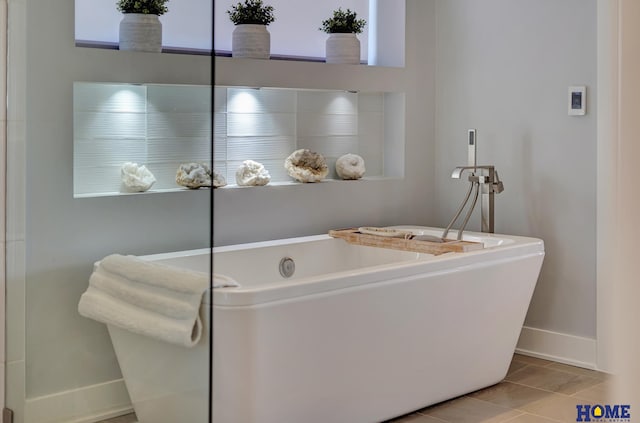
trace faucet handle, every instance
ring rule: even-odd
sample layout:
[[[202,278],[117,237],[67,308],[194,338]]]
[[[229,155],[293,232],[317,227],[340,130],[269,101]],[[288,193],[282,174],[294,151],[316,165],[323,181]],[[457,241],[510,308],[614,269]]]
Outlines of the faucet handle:
[[[504,186],[503,182],[499,179],[498,171],[496,169],[495,171],[495,180],[492,185],[492,189],[494,193],[498,194],[504,191]]]

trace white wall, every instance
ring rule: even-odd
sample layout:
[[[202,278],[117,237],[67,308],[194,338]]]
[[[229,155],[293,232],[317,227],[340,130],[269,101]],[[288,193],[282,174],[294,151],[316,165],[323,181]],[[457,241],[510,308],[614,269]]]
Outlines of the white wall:
[[[7,25],[8,29],[7,37],[7,99],[12,99],[7,101],[6,202],[6,267],[5,271],[6,281],[6,334],[5,406],[15,411],[19,423],[24,401],[25,344],[24,324],[25,316],[24,299],[24,214],[25,210],[24,195],[24,142],[25,112],[24,108],[26,59],[24,53],[24,44],[26,36],[26,11],[25,3],[21,1],[8,1]],[[17,252],[22,252],[18,257]]]
[[[404,66],[405,62],[405,31],[398,29],[405,28],[406,2],[393,0],[369,0],[369,8],[368,33],[369,39],[368,64],[380,66]]]
[[[82,413],[105,412],[127,406],[126,391],[120,380],[118,394],[114,398],[94,397],[90,401],[83,389],[118,380],[121,376],[105,326],[78,316],[76,303],[87,284],[93,261],[113,252],[140,254],[205,247],[209,245],[210,211],[210,192],[205,190],[130,197],[73,199],[73,81],[173,83],[206,85],[211,83],[211,57],[200,56],[137,53],[74,47],[74,1],[21,0],[10,2],[8,175],[7,242],[7,293],[8,297],[7,350],[8,406],[16,411],[16,421],[39,422],[34,416],[44,395],[54,394],[63,396],[44,399],[55,404],[55,409],[48,410],[50,417],[62,422],[72,421]]]
[[[619,83],[618,79],[619,55],[619,0],[597,0],[598,14],[598,118],[597,126],[598,136],[597,158],[598,163],[597,202],[597,354],[597,367],[605,371],[613,372],[614,362],[615,340],[613,336],[613,318],[616,307],[613,289],[617,264],[616,238],[617,224],[617,190],[610,188],[617,186],[618,149],[618,123]],[[626,222],[620,226],[626,228]]]
[[[435,44],[434,5],[432,1],[415,0],[407,2],[406,69],[386,69],[343,67],[310,63],[267,63],[255,61],[241,69],[225,58],[216,58],[216,85],[285,86],[300,88],[363,90],[405,92],[405,124],[404,179],[358,181],[357,183],[337,182],[309,185],[281,186],[268,186],[255,189],[216,190],[214,208],[214,244],[221,245],[321,233],[333,228],[367,225],[378,226],[404,223],[427,224],[432,222],[433,169],[434,97],[434,72]],[[396,137],[404,135],[398,131]]]
[[[12,241],[7,243],[9,312],[8,339],[10,359],[14,360],[7,405],[16,411],[16,422],[37,423],[45,404],[54,404],[59,421],[70,421],[87,412],[87,391],[119,380],[120,372],[104,326],[78,316],[77,301],[84,290],[94,261],[113,252],[141,254],[202,247],[209,244],[209,190],[131,196],[73,199],[73,81],[210,84],[211,57],[141,53],[74,47],[74,1],[19,0],[13,3],[11,48],[13,52],[10,105],[14,121],[9,140],[9,189],[8,230]],[[405,133],[406,139],[405,179],[355,182],[329,182],[320,184],[221,190],[215,191],[215,241],[218,245],[317,233],[349,225],[430,224],[433,169],[427,165],[433,156],[434,108],[434,33],[432,1],[410,0],[407,8],[408,26],[406,68],[390,70],[316,63],[246,63],[225,76],[222,85],[245,85],[248,77],[266,78],[259,66],[270,67],[272,81],[284,87],[367,90],[406,93]],[[345,212],[336,205],[346,197],[352,201]],[[93,412],[104,412],[99,407],[124,405],[102,403]]]
[[[614,3],[619,7],[618,23],[619,27],[618,50],[619,60],[614,67],[619,85],[615,88],[618,108],[615,113],[618,139],[613,141],[617,146],[616,179],[610,181],[616,183],[615,225],[608,227],[614,231],[616,257],[613,262],[614,269],[613,278],[606,281],[606,286],[613,290],[613,316],[614,342],[612,347],[616,361],[616,370],[620,375],[614,397],[621,403],[629,403],[635,410],[640,402],[640,364],[637,357],[640,352],[640,342],[637,335],[640,310],[638,303],[640,292],[638,277],[640,270],[636,244],[640,236],[640,226],[637,222],[640,201],[637,184],[637,162],[640,155],[640,146],[637,135],[640,128],[638,117],[639,108],[636,100],[640,92],[640,81],[638,77],[640,70],[640,3],[632,0],[621,0]]]
[[[592,338],[595,334],[595,0],[483,0],[407,0],[406,69],[347,68],[322,64],[261,63],[250,61],[241,68],[222,60],[216,83],[246,85],[247,81],[298,88],[373,89],[381,91],[405,91],[405,178],[352,184],[344,182],[215,191],[215,245],[220,245],[311,234],[350,225],[446,224],[462,196],[465,184],[449,180],[450,169],[466,161],[465,138],[467,127],[479,130],[479,161],[496,164],[507,190],[497,197],[497,232],[538,236],[546,240],[547,258],[527,321],[529,326]],[[210,58],[73,48],[73,0],[21,0],[13,3],[14,46],[10,91],[13,121],[9,140],[8,223],[7,288],[9,297],[8,360],[14,360],[8,405],[17,410],[17,423],[22,421],[23,392],[31,399],[119,379],[120,374],[104,327],[77,316],[76,303],[86,285],[93,261],[113,252],[140,254],[206,246],[208,239],[209,200],[207,191],[109,198],[73,199],[72,158],[72,82],[79,81],[209,84]],[[589,114],[582,118],[566,117],[566,88],[577,83],[589,86]],[[567,31],[565,22],[578,22],[581,31]],[[192,215],[184,216],[184,204],[189,204]],[[339,209],[346,197],[352,202]]]
[[[617,374],[612,397],[622,404],[630,404],[633,409],[640,403],[640,366],[637,359],[640,349],[638,338],[635,334],[640,316],[637,305],[637,299],[640,294],[637,281],[640,269],[635,244],[640,234],[640,227],[637,223],[637,212],[639,204],[635,180],[638,153],[637,133],[639,128],[637,96],[640,92],[638,73],[640,68],[639,35],[640,8],[638,2],[631,0],[598,0],[598,71],[600,102],[600,112],[598,118],[598,319],[598,366]]]
[[[496,197],[496,232],[535,236],[544,239],[547,253],[542,271],[525,324],[530,327],[592,339],[596,337],[596,281],[595,277],[596,227],[596,0],[515,0],[438,0],[437,5],[437,104],[435,157],[437,224],[446,225],[463,197],[467,183],[449,178],[452,168],[466,163],[466,128],[478,128],[478,163],[496,165],[506,190]],[[587,116],[582,117],[567,116],[567,90],[569,85],[586,85],[588,92]],[[472,221],[478,229],[478,216]]]
[[[5,225],[6,195],[6,137],[7,117],[6,102],[0,102],[0,210],[0,319],[0,412],[4,408],[5,398],[5,367],[6,363],[5,344],[5,292],[6,288],[5,271],[6,236]],[[6,98],[6,76],[7,64],[6,60],[7,12],[7,2],[3,0],[0,3],[0,98]],[[0,414],[0,423],[2,423],[2,417]]]

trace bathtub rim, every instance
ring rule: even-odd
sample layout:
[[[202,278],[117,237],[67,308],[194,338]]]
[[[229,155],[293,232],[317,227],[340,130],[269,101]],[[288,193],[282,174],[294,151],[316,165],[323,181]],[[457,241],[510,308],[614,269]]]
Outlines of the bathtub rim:
[[[416,274],[449,271],[468,266],[484,266],[490,263],[496,264],[501,261],[510,261],[538,255],[544,256],[544,244],[542,239],[510,235],[467,232],[463,239],[473,241],[489,241],[499,245],[462,253],[447,253],[437,256],[422,254],[423,259],[418,258],[391,263],[329,273],[314,276],[286,279],[269,283],[263,286],[216,288],[213,297],[214,307],[255,307],[312,295],[327,293],[343,289],[348,289],[370,284],[382,283],[389,280],[406,278]],[[205,255],[251,249],[256,249],[310,242],[326,241],[345,242],[324,234],[255,242],[208,248],[140,256],[144,259],[161,260],[201,255]],[[423,226],[401,225],[397,228],[412,229],[417,233],[440,234],[443,229]],[[205,295],[203,301],[208,305],[210,295]],[[377,248],[353,245],[354,248]],[[283,290],[287,290],[287,295],[282,295]]]

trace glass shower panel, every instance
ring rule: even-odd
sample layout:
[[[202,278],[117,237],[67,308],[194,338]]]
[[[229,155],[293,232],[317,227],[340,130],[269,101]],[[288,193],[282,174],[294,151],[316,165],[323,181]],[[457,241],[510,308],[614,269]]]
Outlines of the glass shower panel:
[[[8,4],[9,18],[7,94],[7,241],[6,406],[13,411],[13,423],[90,423],[107,421],[151,423],[210,422],[210,354],[208,315],[207,295],[211,278],[210,257],[212,222],[212,188],[190,189],[175,183],[179,164],[195,162],[207,167],[212,163],[212,56],[188,54],[125,52],[112,49],[75,47],[73,41],[74,2],[28,2]],[[157,255],[196,250],[200,264],[162,263]],[[181,369],[176,362],[185,354],[190,357],[187,370]],[[147,418],[149,409],[159,414]]]
[[[147,204],[140,206],[144,212],[120,223],[128,234],[135,234],[138,225],[160,226],[152,229],[165,246],[159,250],[146,244],[150,233],[139,233],[142,243],[137,251],[129,252],[130,246],[123,244],[111,246],[114,251],[94,266],[87,289],[80,299],[79,314],[108,327],[107,338],[112,344],[117,366],[134,412],[129,417],[140,422],[209,422],[210,384],[208,368],[210,357],[210,319],[208,293],[211,272],[210,235],[210,227],[211,179],[200,189],[184,187],[184,166],[211,170],[212,159],[212,93],[210,85],[152,84],[127,84],[75,82],[73,86],[74,137],[73,160],[74,198],[78,201],[127,201],[134,205],[141,201]],[[168,231],[171,238],[163,238]]]
[[[173,88],[146,87],[146,113],[135,112],[130,117],[114,116],[121,112],[92,111],[76,113],[74,137],[74,194],[45,203],[39,197],[31,200],[38,205],[26,241],[28,252],[25,264],[26,314],[25,423],[66,422],[81,418],[96,422],[122,414],[138,413],[130,416],[141,422],[176,422],[189,415],[188,421],[207,422],[209,406],[209,353],[207,309],[199,304],[209,285],[210,205],[211,190],[191,190],[175,184],[175,173],[181,162],[211,162],[211,116],[206,107],[199,113],[187,107],[199,98],[209,99],[210,88],[202,88],[207,95],[191,92],[186,97]],[[116,181],[121,189],[122,162],[136,162],[147,167],[156,180],[153,188],[143,193],[106,193],[104,187]],[[156,261],[141,263],[130,256],[148,259],[150,255],[193,250],[201,251],[203,264],[190,271],[171,265],[164,267]],[[189,323],[188,336],[198,329],[196,345],[176,341]],[[45,165],[47,155],[35,155],[26,159],[37,168]],[[125,261],[108,267],[107,262],[115,254]],[[190,287],[181,275],[189,272]],[[136,136],[122,134],[130,130]],[[103,196],[92,196],[91,190]]]
[[[195,163],[210,170],[212,161],[212,98],[210,85],[154,84],[122,84],[91,82],[73,82],[73,201],[76,207],[86,210],[94,225],[92,232],[101,242],[93,248],[84,246],[85,253],[92,256],[77,273],[77,291],[81,294],[75,317],[72,313],[66,323],[78,318],[86,333],[78,331],[64,343],[73,346],[73,351],[91,348],[91,352],[77,368],[90,367],[88,378],[100,376],[108,381],[80,388],[79,396],[83,389],[97,389],[99,409],[74,411],[75,415],[94,413],[90,421],[101,421],[110,416],[122,414],[133,421],[158,423],[179,421],[208,422],[211,398],[209,373],[210,351],[208,290],[211,278],[210,254],[211,226],[211,181],[200,189],[187,188],[177,182],[177,174],[184,163]],[[27,336],[27,346],[32,345],[33,355],[27,354],[28,362],[41,362],[41,338]],[[31,393],[40,379],[27,368],[27,394],[40,398],[42,392]],[[38,300],[44,288],[35,283],[36,288],[26,294],[28,299]],[[27,328],[37,332],[43,324],[36,317]],[[46,305],[26,314],[45,313]],[[24,422],[47,421],[35,416]],[[81,215],[71,225],[85,221]],[[52,328],[61,322],[49,321]]]

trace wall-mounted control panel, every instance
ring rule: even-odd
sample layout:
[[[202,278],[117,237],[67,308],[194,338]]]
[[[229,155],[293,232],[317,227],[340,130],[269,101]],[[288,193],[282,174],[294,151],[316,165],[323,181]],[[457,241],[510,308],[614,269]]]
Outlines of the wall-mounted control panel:
[[[571,116],[582,116],[586,114],[586,86],[570,86],[568,92],[568,114]]]

